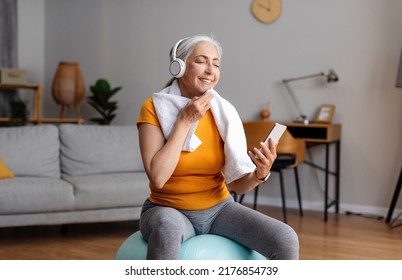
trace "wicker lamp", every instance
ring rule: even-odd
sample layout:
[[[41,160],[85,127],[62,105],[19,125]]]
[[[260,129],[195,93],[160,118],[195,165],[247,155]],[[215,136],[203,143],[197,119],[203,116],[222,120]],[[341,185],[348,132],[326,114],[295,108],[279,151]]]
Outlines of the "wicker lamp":
[[[57,104],[61,105],[60,118],[64,119],[66,111],[69,106],[73,106],[76,112],[77,118],[80,118],[80,113],[79,106],[80,102],[84,99],[85,95],[85,83],[78,63],[74,62],[60,62],[57,69],[53,80],[52,87],[52,95],[54,99]]]

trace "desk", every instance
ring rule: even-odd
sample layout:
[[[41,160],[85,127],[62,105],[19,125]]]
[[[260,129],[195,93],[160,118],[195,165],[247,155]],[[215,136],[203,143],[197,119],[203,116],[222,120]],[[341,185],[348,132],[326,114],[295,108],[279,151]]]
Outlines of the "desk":
[[[287,125],[288,130],[295,138],[304,139],[307,148],[311,148],[318,145],[325,145],[325,163],[324,167],[311,162],[305,161],[303,162],[314,167],[315,168],[325,172],[325,183],[324,206],[324,221],[328,221],[328,209],[334,205],[336,213],[339,213],[339,199],[340,183],[339,185],[340,177],[340,151],[341,129],[341,124],[322,124],[314,123],[305,125],[300,123],[282,123]],[[328,191],[329,187],[329,175],[333,175],[335,178],[335,198],[331,201],[329,201]],[[329,168],[330,150],[330,145],[335,144],[335,171],[331,171]]]

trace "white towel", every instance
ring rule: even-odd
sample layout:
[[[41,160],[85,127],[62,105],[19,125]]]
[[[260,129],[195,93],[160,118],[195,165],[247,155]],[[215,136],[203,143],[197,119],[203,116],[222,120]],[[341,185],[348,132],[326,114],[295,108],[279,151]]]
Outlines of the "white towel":
[[[247,144],[242,122],[235,108],[228,101],[223,98],[214,90],[212,90],[214,97],[211,101],[211,111],[215,120],[220,135],[224,142],[225,165],[223,169],[226,178],[226,182],[229,183],[251,172],[255,169],[255,165],[247,154]],[[153,94],[153,101],[157,116],[163,133],[166,139],[168,139],[182,108],[191,100],[182,96],[176,79],[171,86],[164,89],[161,92]],[[195,133],[198,122],[195,122],[191,128],[187,136],[182,150],[190,152],[194,151],[202,143]]]

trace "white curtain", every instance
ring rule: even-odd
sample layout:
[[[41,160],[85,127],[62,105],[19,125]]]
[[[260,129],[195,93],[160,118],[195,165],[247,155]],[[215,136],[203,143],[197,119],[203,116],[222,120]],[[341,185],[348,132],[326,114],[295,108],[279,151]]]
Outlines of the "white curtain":
[[[17,43],[17,0],[0,0],[0,68],[16,68],[18,65],[17,50],[18,52]],[[16,100],[20,100],[17,92],[15,91],[10,92],[0,91],[0,117],[9,116],[10,111],[9,102]]]

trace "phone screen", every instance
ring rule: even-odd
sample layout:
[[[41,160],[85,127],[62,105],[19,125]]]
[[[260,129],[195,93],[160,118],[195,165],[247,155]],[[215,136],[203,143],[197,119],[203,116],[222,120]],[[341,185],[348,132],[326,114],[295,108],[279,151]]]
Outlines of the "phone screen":
[[[284,125],[277,123],[275,123],[274,127],[271,129],[264,141],[264,144],[268,146],[269,148],[269,139],[271,139],[274,141],[275,145],[279,142],[279,140],[285,131],[287,127]],[[259,150],[261,151],[261,147]],[[258,158],[257,156],[256,158]]]
[[[264,142],[268,147],[269,143],[269,139],[272,139],[276,145],[279,141],[279,140],[285,131],[287,127],[284,125],[277,123],[275,123],[274,127],[273,127],[264,141]]]

